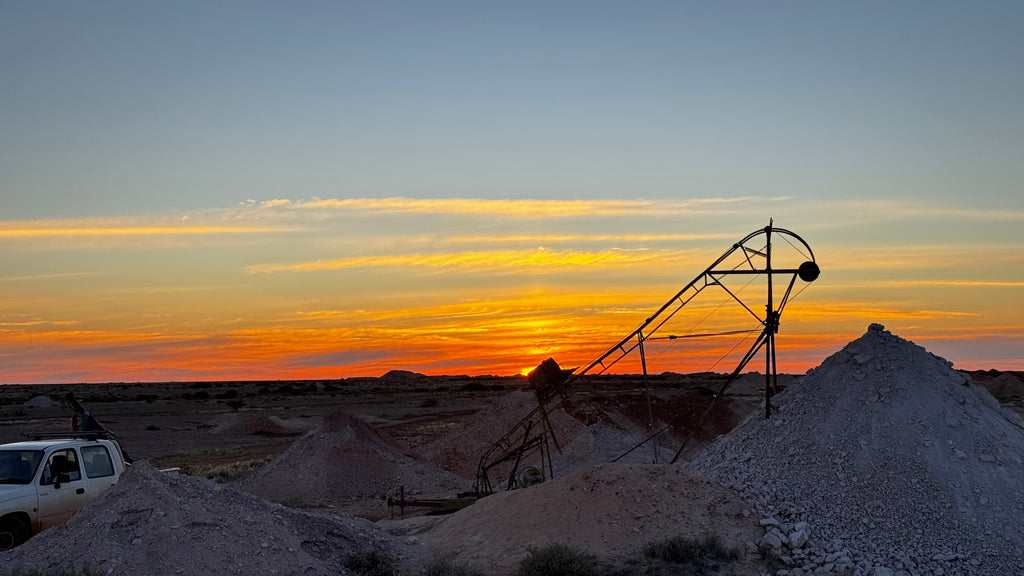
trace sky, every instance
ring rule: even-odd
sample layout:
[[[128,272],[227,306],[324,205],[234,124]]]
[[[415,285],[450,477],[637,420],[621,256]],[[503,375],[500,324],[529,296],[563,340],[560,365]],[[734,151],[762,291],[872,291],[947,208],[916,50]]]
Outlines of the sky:
[[[966,369],[1024,369],[1024,4],[1017,2],[703,2],[691,1],[583,2],[45,2],[0,3],[0,383],[48,383],[340,378],[409,370],[426,374],[517,375],[551,356],[564,366],[584,366],[622,339],[739,240],[771,223],[806,240],[822,272],[813,284],[797,280],[777,335],[779,370],[802,373],[877,323]],[[749,314],[719,290],[703,291],[665,328],[679,335],[758,329],[767,294],[755,282],[741,294]],[[649,371],[731,371],[751,341],[749,335],[650,341]],[[631,358],[613,370],[640,372]]]

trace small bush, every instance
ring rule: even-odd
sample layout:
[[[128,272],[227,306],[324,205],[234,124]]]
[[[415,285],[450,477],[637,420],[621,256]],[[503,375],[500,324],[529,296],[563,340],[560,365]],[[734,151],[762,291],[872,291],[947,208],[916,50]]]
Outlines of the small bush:
[[[695,564],[705,561],[736,560],[739,556],[738,551],[726,548],[717,535],[706,534],[700,538],[689,538],[680,536],[648,544],[644,549],[644,553],[647,557],[660,559],[668,562],[680,564]]]
[[[579,549],[563,544],[556,544],[537,549],[530,549],[528,557],[521,562],[515,576],[592,576],[598,573],[598,562],[597,557]]]
[[[345,561],[345,567],[350,571],[357,576],[398,576],[398,570],[392,557],[381,551],[371,550],[350,555]]]
[[[711,534],[706,534],[698,538],[690,538],[679,536],[647,544],[643,550],[644,556],[655,561],[659,561],[679,567],[685,567],[685,573],[694,575],[717,574],[721,572],[723,566],[739,558],[739,551],[725,546],[717,535]]]
[[[273,456],[258,456],[252,458],[224,463],[188,463],[180,465],[181,473],[193,476],[205,477],[218,483],[225,483],[234,481],[244,476],[253,470],[267,464],[273,460]]]
[[[428,576],[484,576],[484,574],[455,561],[448,557],[441,557],[433,560],[427,565],[425,575]]]

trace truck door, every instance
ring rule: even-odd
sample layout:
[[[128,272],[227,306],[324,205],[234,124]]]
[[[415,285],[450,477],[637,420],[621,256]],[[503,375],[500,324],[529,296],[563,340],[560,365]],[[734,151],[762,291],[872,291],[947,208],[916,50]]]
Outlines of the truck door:
[[[87,484],[86,491],[86,497],[87,501],[95,497],[101,492],[114,484],[117,480],[114,463],[110,453],[106,446],[99,444],[80,446],[80,451]]]
[[[39,516],[37,530],[41,530],[64,522],[78,509],[88,501],[88,493],[77,451],[71,447],[54,451],[47,459],[40,477],[38,494]]]

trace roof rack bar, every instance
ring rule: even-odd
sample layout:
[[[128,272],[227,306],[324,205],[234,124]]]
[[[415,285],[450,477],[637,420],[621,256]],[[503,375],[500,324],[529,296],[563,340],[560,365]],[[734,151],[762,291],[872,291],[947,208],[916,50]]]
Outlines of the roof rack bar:
[[[58,439],[62,438],[75,439],[82,438],[94,440],[97,439],[110,439],[113,435],[107,431],[95,431],[46,432],[39,432],[23,433],[22,436],[35,440],[50,439]]]

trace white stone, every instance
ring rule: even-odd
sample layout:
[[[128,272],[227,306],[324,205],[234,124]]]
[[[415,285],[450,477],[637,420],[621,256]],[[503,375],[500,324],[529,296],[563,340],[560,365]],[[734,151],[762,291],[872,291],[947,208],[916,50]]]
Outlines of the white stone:
[[[794,549],[801,548],[808,542],[808,533],[804,530],[795,530],[788,535],[789,544],[788,542],[789,547]]]

